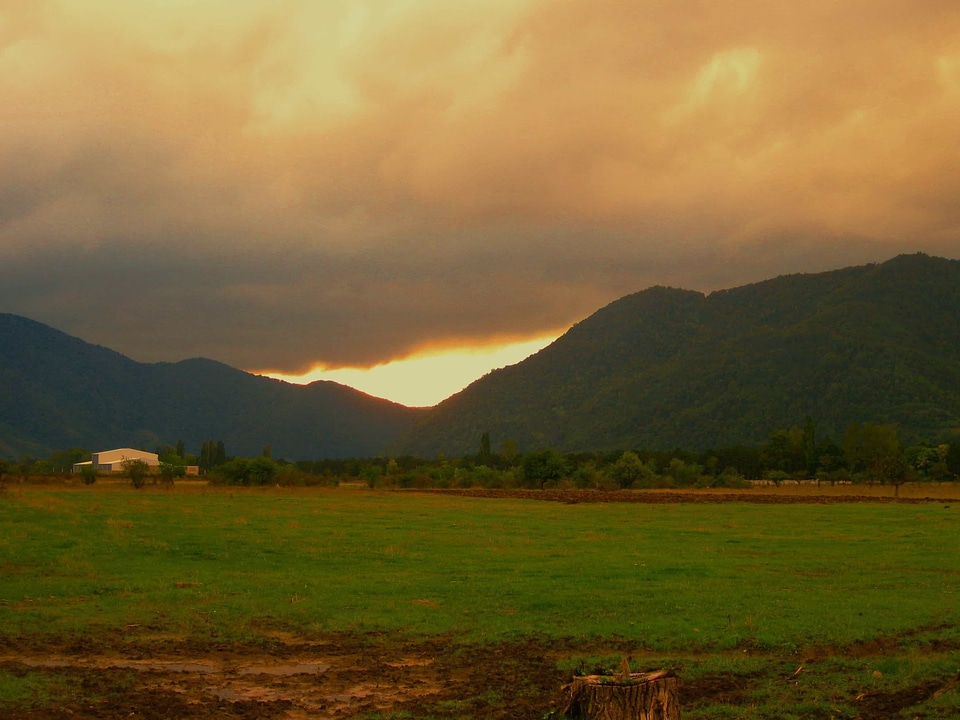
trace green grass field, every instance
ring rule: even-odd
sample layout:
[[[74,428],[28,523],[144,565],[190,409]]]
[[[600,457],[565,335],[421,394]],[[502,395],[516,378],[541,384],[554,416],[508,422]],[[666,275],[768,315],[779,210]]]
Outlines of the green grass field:
[[[814,649],[826,659],[821,675],[833,684],[888,663],[872,683],[944,682],[960,672],[960,503],[827,505],[693,504],[562,504],[339,489],[301,491],[197,489],[133,491],[125,487],[9,489],[0,499],[0,640],[7,644],[123,635],[143,643],[170,637],[201,642],[259,642],[280,631],[306,638],[324,633],[386,631],[412,637],[444,635],[477,644],[531,637],[586,642],[621,638],[648,656],[686,665],[690,678],[713,672],[750,672],[754,664],[775,661],[789,666]],[[683,717],[765,717],[763,707],[783,702],[772,696],[744,701],[761,714],[704,705]],[[897,652],[858,663],[845,648],[895,639]],[[960,711],[955,690],[939,695],[919,717],[951,717]]]

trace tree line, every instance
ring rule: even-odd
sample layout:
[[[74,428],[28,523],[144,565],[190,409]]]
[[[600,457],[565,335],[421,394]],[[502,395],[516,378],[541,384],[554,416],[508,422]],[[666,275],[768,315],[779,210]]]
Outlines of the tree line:
[[[763,445],[718,447],[700,451],[635,449],[604,452],[561,453],[548,447],[520,454],[513,441],[507,440],[494,452],[487,432],[480,436],[478,453],[458,458],[439,457],[429,460],[410,456],[300,462],[295,465],[305,473],[334,481],[349,480],[362,481],[370,486],[526,488],[566,487],[603,489],[713,487],[745,487],[761,480],[777,485],[791,481],[815,481],[819,483],[877,483],[898,486],[906,482],[946,482],[960,480],[960,434],[953,443],[903,445],[894,425],[875,423],[852,423],[839,440],[818,436],[813,420],[808,417],[803,425],[772,431]]]
[[[292,462],[273,458],[269,443],[258,457],[228,457],[223,441],[204,441],[198,454],[186,453],[183,442],[156,449],[161,464],[153,479],[171,483],[184,475],[185,466],[196,465],[211,483],[243,486],[336,484],[342,482],[361,482],[371,487],[437,487],[534,488],[561,487],[605,489],[715,487],[745,487],[761,480],[778,485],[784,482],[814,480],[820,483],[877,483],[898,486],[906,482],[948,482],[960,479],[960,434],[952,443],[903,445],[894,425],[878,423],[852,423],[838,441],[818,435],[812,418],[800,425],[772,431],[763,445],[718,447],[700,451],[635,449],[600,452],[561,453],[549,447],[520,453],[514,441],[507,439],[494,451],[488,432],[480,435],[477,453],[455,458],[424,459],[412,456],[332,459]],[[90,459],[90,453],[80,447],[53,452],[47,459],[38,460],[25,455],[13,462],[0,458],[0,477],[57,475],[70,472],[74,464]],[[145,483],[143,467],[130,468],[131,482],[138,487]],[[96,481],[94,470],[83,481]]]

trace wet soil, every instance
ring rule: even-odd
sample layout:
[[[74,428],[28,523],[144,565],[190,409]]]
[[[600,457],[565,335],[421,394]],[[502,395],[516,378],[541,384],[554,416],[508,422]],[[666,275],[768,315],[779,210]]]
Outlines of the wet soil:
[[[22,705],[0,710],[0,718],[102,719],[129,718],[164,720],[175,718],[263,718],[298,719],[463,718],[538,720],[550,717],[559,699],[558,689],[570,679],[570,672],[558,670],[558,663],[576,657],[614,656],[633,651],[634,670],[645,662],[630,646],[616,642],[529,641],[486,645],[462,645],[448,638],[413,641],[389,634],[339,634],[306,641],[291,637],[272,639],[267,646],[223,645],[209,647],[172,639],[136,644],[74,644],[52,640],[6,640],[0,650],[0,670],[17,675],[47,675],[74,688],[70,696],[39,706]],[[711,705],[741,705],[767,684],[789,681],[795,661],[771,655],[766,670],[745,674],[709,674],[684,681],[681,667],[680,702],[685,711]],[[934,680],[896,692],[869,692],[845,699],[863,720],[893,717],[939,693],[956,689]]]
[[[429,493],[482,498],[535,500],[568,504],[591,503],[684,504],[746,503],[755,504],[782,504],[897,503],[908,504],[960,502],[960,498],[956,499],[940,497],[907,497],[838,493],[834,494],[794,493],[786,491],[768,492],[759,491],[707,490],[659,491],[546,489],[510,489],[460,488],[452,489],[420,488],[403,490],[403,492]]]
[[[567,677],[556,669],[556,650],[534,642],[465,647],[439,639],[412,643],[395,637],[338,635],[310,642],[276,641],[268,647],[224,646],[206,648],[168,641],[148,653],[146,647],[53,645],[44,649],[34,641],[0,647],[0,669],[16,674],[39,673],[66,677],[72,686],[80,688],[77,699],[57,707],[15,709],[14,718],[41,718],[354,718],[386,716],[419,717],[428,712],[431,717],[540,718],[548,711],[554,694]]]

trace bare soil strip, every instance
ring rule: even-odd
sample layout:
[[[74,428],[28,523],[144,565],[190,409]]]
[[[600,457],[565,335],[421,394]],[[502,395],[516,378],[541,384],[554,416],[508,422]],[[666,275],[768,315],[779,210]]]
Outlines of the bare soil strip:
[[[17,712],[16,718],[91,719],[124,717],[157,720],[172,718],[305,718],[336,719],[386,716],[446,718],[541,719],[555,709],[560,688],[571,676],[557,669],[558,660],[632,652],[634,667],[644,664],[644,654],[619,642],[536,641],[465,646],[447,638],[413,642],[395,636],[337,634],[315,642],[278,641],[268,649],[244,646],[202,648],[172,641],[141,646],[73,646],[55,643],[45,649],[30,641],[19,651],[15,642],[0,650],[0,668],[16,674],[45,673],[68,677],[83,690],[75,702]],[[790,681],[798,659],[750,652],[769,661],[763,672],[706,675],[680,682],[680,706],[685,709],[721,703],[740,703],[764,683]],[[932,681],[894,693],[866,692],[849,700],[864,720],[888,717],[951,688]],[[805,671],[814,670],[818,662],[840,656],[885,655],[898,643],[895,637],[884,644],[845,649],[811,649],[803,661]]]
[[[668,491],[623,491],[573,490],[569,489],[557,490],[460,488],[452,489],[424,488],[402,490],[406,492],[428,493],[480,498],[533,500],[571,504],[588,503],[690,504],[710,503],[797,504],[875,503],[921,504],[927,503],[960,502],[960,497],[939,496],[933,497],[924,496],[894,497],[892,488],[887,489],[888,495],[854,493],[854,491],[823,493],[796,491],[792,488],[787,489],[743,491],[690,490]]]

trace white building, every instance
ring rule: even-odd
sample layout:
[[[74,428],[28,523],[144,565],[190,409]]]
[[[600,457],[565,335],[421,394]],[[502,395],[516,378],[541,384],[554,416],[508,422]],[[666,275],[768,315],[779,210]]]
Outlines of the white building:
[[[157,454],[129,448],[118,449],[93,453],[91,461],[78,463],[73,466],[73,471],[78,472],[84,465],[94,465],[98,472],[114,473],[124,471],[123,463],[130,460],[142,460],[151,468],[160,466],[159,458]]]

